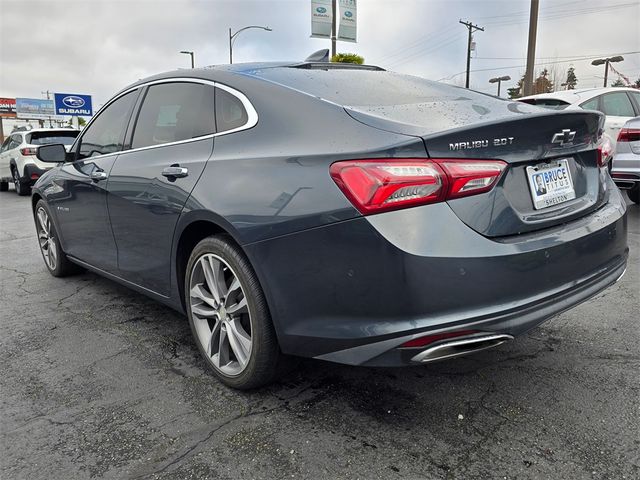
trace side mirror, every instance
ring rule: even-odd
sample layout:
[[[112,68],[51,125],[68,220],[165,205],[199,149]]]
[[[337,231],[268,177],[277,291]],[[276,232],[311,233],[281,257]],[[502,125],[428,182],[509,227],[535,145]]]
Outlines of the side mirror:
[[[65,162],[66,160],[67,153],[64,145],[60,144],[52,144],[48,145],[44,145],[37,148],[36,157],[40,160],[44,162],[51,163],[58,163]]]

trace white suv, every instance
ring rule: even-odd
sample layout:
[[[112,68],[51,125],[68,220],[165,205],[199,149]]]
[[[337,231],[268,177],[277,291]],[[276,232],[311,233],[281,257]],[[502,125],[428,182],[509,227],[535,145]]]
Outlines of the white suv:
[[[33,129],[31,130],[15,131],[7,137],[0,148],[0,191],[7,191],[9,182],[14,182],[17,195],[30,195],[31,187],[44,172],[53,166],[42,162],[35,157],[38,146],[49,144],[63,144],[70,147],[79,133],[77,129]]]

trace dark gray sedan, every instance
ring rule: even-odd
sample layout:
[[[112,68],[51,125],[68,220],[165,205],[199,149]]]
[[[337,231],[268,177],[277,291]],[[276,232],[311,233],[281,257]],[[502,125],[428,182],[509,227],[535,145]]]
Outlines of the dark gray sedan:
[[[232,387],[253,388],[273,380],[288,354],[350,364],[378,366],[417,365],[497,346],[605,289],[624,274],[628,253],[625,203],[606,170],[610,154],[602,133],[604,117],[596,112],[547,110],[368,66],[304,62],[223,66],[166,73],[134,83],[112,98],[85,128],[69,152],[56,145],[39,148],[39,159],[60,164],[40,178],[33,191],[33,209],[45,264],[54,276],[64,276],[82,267],[122,283],[187,314],[200,352],[217,377]]]

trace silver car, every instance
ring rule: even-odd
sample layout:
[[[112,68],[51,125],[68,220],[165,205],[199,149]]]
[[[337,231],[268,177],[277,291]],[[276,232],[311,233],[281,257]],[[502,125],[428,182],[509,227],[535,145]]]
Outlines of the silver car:
[[[626,190],[629,197],[636,204],[640,204],[640,115],[626,122],[619,134],[617,139],[616,152],[612,164],[611,174],[616,184],[621,189]]]

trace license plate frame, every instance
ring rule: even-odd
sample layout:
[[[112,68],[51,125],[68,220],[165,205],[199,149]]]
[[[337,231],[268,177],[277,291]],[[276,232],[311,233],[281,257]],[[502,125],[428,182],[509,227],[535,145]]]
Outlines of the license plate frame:
[[[527,166],[526,171],[527,179],[533,203],[534,209],[539,210],[561,204],[576,198],[575,190],[569,166],[570,158],[562,158],[547,163],[543,163],[533,166]]]

